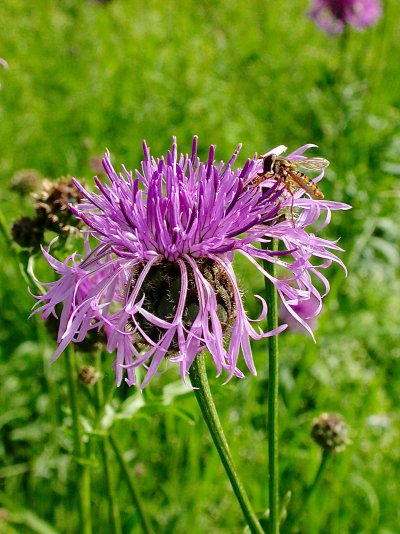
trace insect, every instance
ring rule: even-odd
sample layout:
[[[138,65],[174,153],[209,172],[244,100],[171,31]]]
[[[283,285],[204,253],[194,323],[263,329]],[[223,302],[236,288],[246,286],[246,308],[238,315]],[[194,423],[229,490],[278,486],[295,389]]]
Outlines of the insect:
[[[323,170],[329,165],[329,161],[323,158],[307,158],[295,163],[283,157],[273,154],[269,154],[263,158],[263,172],[258,176],[264,180],[270,178],[280,180],[292,196],[297,189],[302,189],[311,196],[316,199],[320,200],[324,198],[322,191],[318,187],[306,174],[298,170],[298,166],[304,169],[311,170]]]

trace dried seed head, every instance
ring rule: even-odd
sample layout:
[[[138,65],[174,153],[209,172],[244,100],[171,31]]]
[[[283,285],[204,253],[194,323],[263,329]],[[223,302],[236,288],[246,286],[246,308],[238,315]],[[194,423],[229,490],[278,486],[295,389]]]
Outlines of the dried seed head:
[[[311,431],[311,435],[315,442],[325,450],[331,452],[342,452],[350,442],[349,437],[349,431],[345,421],[340,415],[333,413],[324,413],[314,420]]]
[[[74,217],[69,209],[69,204],[78,204],[82,198],[81,194],[73,185],[70,178],[63,177],[54,182],[45,179],[42,184],[42,191],[36,197],[36,210],[37,218],[42,221],[44,226],[48,229],[58,233],[67,229],[72,225],[77,227],[78,220]]]
[[[98,380],[100,376],[100,374],[94,367],[90,366],[85,366],[87,367],[82,367],[80,371],[78,376],[81,383],[87,386],[91,386],[95,384]]]
[[[169,322],[174,319],[180,297],[181,285],[181,273],[178,263],[163,261],[152,268],[143,285],[137,300],[141,299],[144,293],[145,297],[143,308],[161,319]],[[217,302],[217,315],[224,334],[228,333],[236,318],[236,308],[233,288],[228,276],[219,264],[209,259],[200,259],[197,264],[201,273],[214,290]],[[188,289],[182,318],[185,328],[190,329],[199,312],[199,299],[194,276],[191,269],[188,265]],[[148,337],[155,341],[160,340],[165,331],[149,322],[140,315],[139,326]],[[135,342],[140,350],[146,342],[143,336],[138,333],[135,337]],[[140,269],[132,272],[130,292],[134,287],[140,273]],[[127,331],[133,330],[134,326],[130,321],[126,327]],[[171,346],[173,352],[177,347],[177,343],[173,342]]]
[[[12,191],[14,191],[22,196],[32,193],[38,190],[41,182],[43,178],[37,170],[33,169],[22,169],[14,174],[12,178],[10,187]]]
[[[39,248],[40,244],[43,239],[44,230],[38,223],[36,218],[27,217],[23,217],[14,223],[11,229],[12,237],[14,241],[22,247],[27,248]]]

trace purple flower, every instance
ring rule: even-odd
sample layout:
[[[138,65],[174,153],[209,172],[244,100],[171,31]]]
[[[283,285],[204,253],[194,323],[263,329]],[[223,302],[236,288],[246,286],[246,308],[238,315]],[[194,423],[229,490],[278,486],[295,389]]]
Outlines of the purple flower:
[[[341,33],[346,25],[350,25],[360,30],[366,27],[373,25],[377,19],[381,16],[382,10],[381,4],[379,0],[314,0],[312,10],[308,13],[320,27],[325,31],[332,34]]]
[[[134,175],[123,166],[120,175],[113,169],[108,151],[102,162],[109,181],[106,185],[95,178],[96,192],[88,192],[78,181],[73,182],[84,198],[80,204],[70,207],[75,216],[87,225],[85,255],[71,255],[63,262],[55,260],[46,249],[43,254],[60,278],[48,284],[48,293],[37,297],[39,306],[35,311],[45,319],[62,305],[58,337],[59,345],[53,359],[59,356],[70,342],[80,343],[91,329],[102,329],[106,334],[108,352],[117,352],[114,364],[118,386],[126,372],[128,385],[136,384],[135,369],[140,366],[147,369],[141,388],[167,363],[177,363],[183,380],[194,359],[202,350],[208,350],[219,374],[225,370],[229,377],[244,377],[238,366],[240,351],[250,372],[256,374],[249,341],[275,335],[285,329],[286,324],[270,332],[256,331],[250,323],[264,320],[268,307],[261,297],[262,312],[256,320],[249,319],[245,311],[232,263],[235,251],[248,259],[260,273],[274,284],[286,309],[313,335],[307,323],[296,311],[297,306],[312,299],[318,303],[313,312],[319,314],[323,298],[314,284],[316,278],[329,292],[329,283],[322,273],[333,261],[343,265],[333,252],[341,250],[337,245],[305,231],[324,214],[328,225],[332,210],[347,209],[347,205],[330,201],[310,199],[301,188],[291,195],[279,179],[270,178],[260,183],[260,175],[263,171],[263,160],[255,156],[247,160],[243,168],[233,169],[240,145],[226,164],[214,161],[215,147],[211,146],[205,164],[197,156],[197,137],[194,137],[191,156],[178,155],[175,139],[165,158],[154,159],[144,142],[144,161]],[[256,260],[263,260],[277,264],[280,274],[274,279]],[[280,241],[279,253],[260,249],[261,243],[270,243],[274,237]],[[304,151],[315,145],[305,145],[287,157],[296,164],[302,160]],[[286,147],[281,146],[270,152],[280,154]]]

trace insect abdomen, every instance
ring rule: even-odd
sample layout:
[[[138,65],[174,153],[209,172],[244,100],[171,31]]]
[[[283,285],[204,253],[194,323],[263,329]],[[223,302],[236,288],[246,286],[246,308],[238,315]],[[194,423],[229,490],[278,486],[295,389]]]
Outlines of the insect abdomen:
[[[299,171],[295,171],[291,173],[293,177],[301,188],[306,192],[316,199],[323,199],[324,197],[322,192],[315,183],[311,181],[311,180],[308,176],[304,174]]]

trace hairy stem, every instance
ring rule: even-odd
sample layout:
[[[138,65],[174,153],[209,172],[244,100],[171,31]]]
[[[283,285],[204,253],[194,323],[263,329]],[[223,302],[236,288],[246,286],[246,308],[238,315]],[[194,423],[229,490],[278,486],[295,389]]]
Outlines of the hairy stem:
[[[84,442],[82,440],[81,429],[79,417],[79,410],[77,386],[77,378],[74,347],[70,344],[64,358],[66,369],[69,399],[72,418],[74,452],[74,456],[77,462],[77,482],[78,504],[80,524],[80,532],[83,534],[91,534],[92,530],[91,517],[90,466],[86,463]]]
[[[278,440],[278,406],[279,384],[279,363],[278,340],[277,336],[268,337],[269,368],[268,383],[268,455],[269,461],[268,465],[269,499],[269,530],[270,534],[278,534],[280,513],[279,506],[279,462],[278,449],[279,445]],[[265,291],[268,308],[267,322],[269,331],[278,328],[278,297],[277,292],[273,284],[265,277]],[[271,276],[276,277],[275,263],[264,261],[264,267]],[[268,248],[273,251],[278,251],[278,241],[274,238],[271,244]]]
[[[189,374],[192,385],[195,389],[194,392],[205,421],[208,427],[214,443],[233,488],[235,494],[251,532],[254,534],[261,534],[264,532],[253,509],[240,479],[234,466],[230,450],[222,428],[221,424],[211,393],[207,377],[203,353],[194,359],[194,361],[189,370]]]

